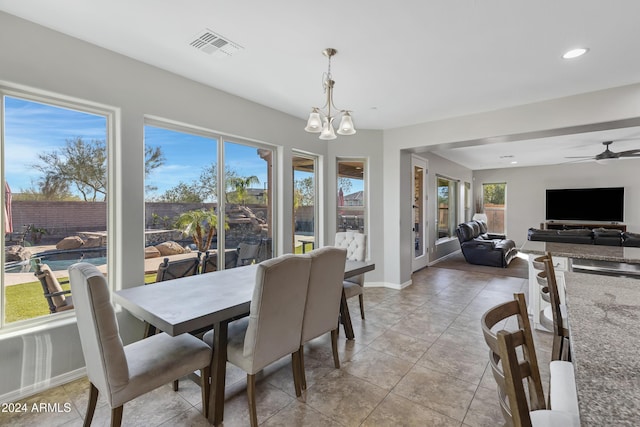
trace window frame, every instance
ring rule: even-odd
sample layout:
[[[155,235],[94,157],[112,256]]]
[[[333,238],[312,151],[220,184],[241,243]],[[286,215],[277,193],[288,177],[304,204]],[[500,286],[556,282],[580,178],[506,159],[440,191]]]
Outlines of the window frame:
[[[336,222],[334,233],[339,231],[337,218],[338,216],[338,203],[337,203],[339,187],[339,162],[362,162],[363,166],[363,224],[364,222],[362,233],[366,235],[369,234],[369,228],[370,226],[369,221],[370,215],[369,208],[369,157],[354,157],[342,156],[340,157],[336,157],[335,168],[335,183],[334,187],[336,204],[336,208],[333,214]],[[367,247],[369,244],[369,239],[367,239]],[[371,253],[368,249],[366,253]]]
[[[435,230],[435,244],[438,245],[456,239],[455,230],[460,218],[460,180],[439,174],[435,174],[435,207],[436,211]],[[447,231],[450,235],[443,237],[439,237],[440,227],[440,211],[438,191],[440,179],[448,181],[448,188],[453,188],[455,194],[448,194],[448,210]]]
[[[16,85],[0,81],[0,159],[0,184],[4,189],[5,177],[4,163],[5,157],[5,97],[11,97],[104,117],[106,121],[106,135],[105,142],[107,153],[107,181],[106,214],[107,242],[107,281],[109,288],[112,292],[119,289],[121,281],[117,279],[119,272],[117,267],[120,263],[116,256],[119,252],[117,248],[119,244],[116,233],[118,221],[116,208],[119,204],[118,191],[114,191],[119,183],[117,172],[121,167],[117,154],[120,141],[119,129],[120,123],[120,109],[109,105],[20,85]],[[75,310],[69,310],[44,316],[7,323],[5,319],[5,289],[4,266],[6,262],[5,250],[0,255],[0,261],[3,271],[0,275],[0,335],[4,336],[31,330],[41,330],[58,327],[75,321]],[[6,236],[4,232],[0,238],[0,243],[4,248]],[[4,191],[0,197],[3,207],[5,202]]]
[[[320,220],[320,216],[323,209],[322,202],[323,198],[319,196],[320,188],[321,172],[320,168],[321,158],[319,155],[310,153],[295,149],[292,149],[292,160],[297,157],[312,160],[314,165],[314,235],[315,249],[321,246],[320,238],[321,234],[320,231],[322,227]],[[292,164],[292,195],[295,195],[295,170]],[[294,221],[295,216],[294,214],[295,210],[294,205],[295,203],[292,199],[292,221]],[[295,233],[295,225],[294,223],[292,234],[292,239],[294,239]],[[292,244],[293,251],[295,252],[295,240]]]

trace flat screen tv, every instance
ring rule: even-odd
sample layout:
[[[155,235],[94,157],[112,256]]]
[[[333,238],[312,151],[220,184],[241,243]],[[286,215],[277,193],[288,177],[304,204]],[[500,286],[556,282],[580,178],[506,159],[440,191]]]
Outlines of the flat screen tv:
[[[624,210],[624,187],[614,187],[610,188],[584,188],[562,189],[546,189],[546,220],[551,220],[564,221],[568,220],[591,221],[622,222]]]

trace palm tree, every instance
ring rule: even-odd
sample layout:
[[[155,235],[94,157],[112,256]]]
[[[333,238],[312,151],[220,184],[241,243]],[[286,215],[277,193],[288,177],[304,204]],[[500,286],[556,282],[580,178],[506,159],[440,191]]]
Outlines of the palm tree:
[[[252,184],[260,184],[260,181],[258,177],[254,175],[246,177],[235,177],[229,178],[227,182],[233,188],[236,193],[236,197],[239,202],[244,205],[246,200],[247,190]]]
[[[213,237],[216,233],[218,224],[218,217],[213,208],[206,210],[205,209],[188,211],[181,214],[177,220],[176,225],[183,233],[191,236],[198,250],[204,252],[210,248]],[[225,229],[229,228],[225,220]]]

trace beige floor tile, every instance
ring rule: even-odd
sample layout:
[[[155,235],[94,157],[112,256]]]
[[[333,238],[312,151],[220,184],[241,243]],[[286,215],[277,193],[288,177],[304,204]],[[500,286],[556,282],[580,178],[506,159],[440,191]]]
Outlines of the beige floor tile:
[[[296,400],[265,421],[263,426],[268,427],[288,427],[293,426],[316,427],[340,427],[341,425],[302,402]]]
[[[306,391],[304,398],[307,405],[345,426],[359,426],[387,395],[388,391],[364,380],[348,374],[341,369],[335,371],[320,379]]]
[[[356,355],[348,362],[343,365],[342,370],[349,374],[362,379],[383,388],[387,390],[391,390],[413,366],[413,363],[384,353],[376,350],[369,347]]]
[[[475,393],[478,384],[470,383],[433,370],[416,365],[409,372],[391,392],[420,404],[461,422],[464,418]]]
[[[460,422],[402,397],[390,393],[385,399],[369,416],[362,425],[365,427],[397,427],[402,426],[411,427],[418,426],[441,427],[456,427],[460,425]]]

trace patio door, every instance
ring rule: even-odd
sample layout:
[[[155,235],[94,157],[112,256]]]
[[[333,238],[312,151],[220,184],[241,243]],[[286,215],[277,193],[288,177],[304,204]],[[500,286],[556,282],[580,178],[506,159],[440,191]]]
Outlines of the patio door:
[[[411,241],[413,257],[412,262],[412,271],[416,271],[427,266],[428,262],[428,244],[427,207],[427,162],[425,159],[416,156],[412,156],[411,179],[412,187],[412,237]]]

